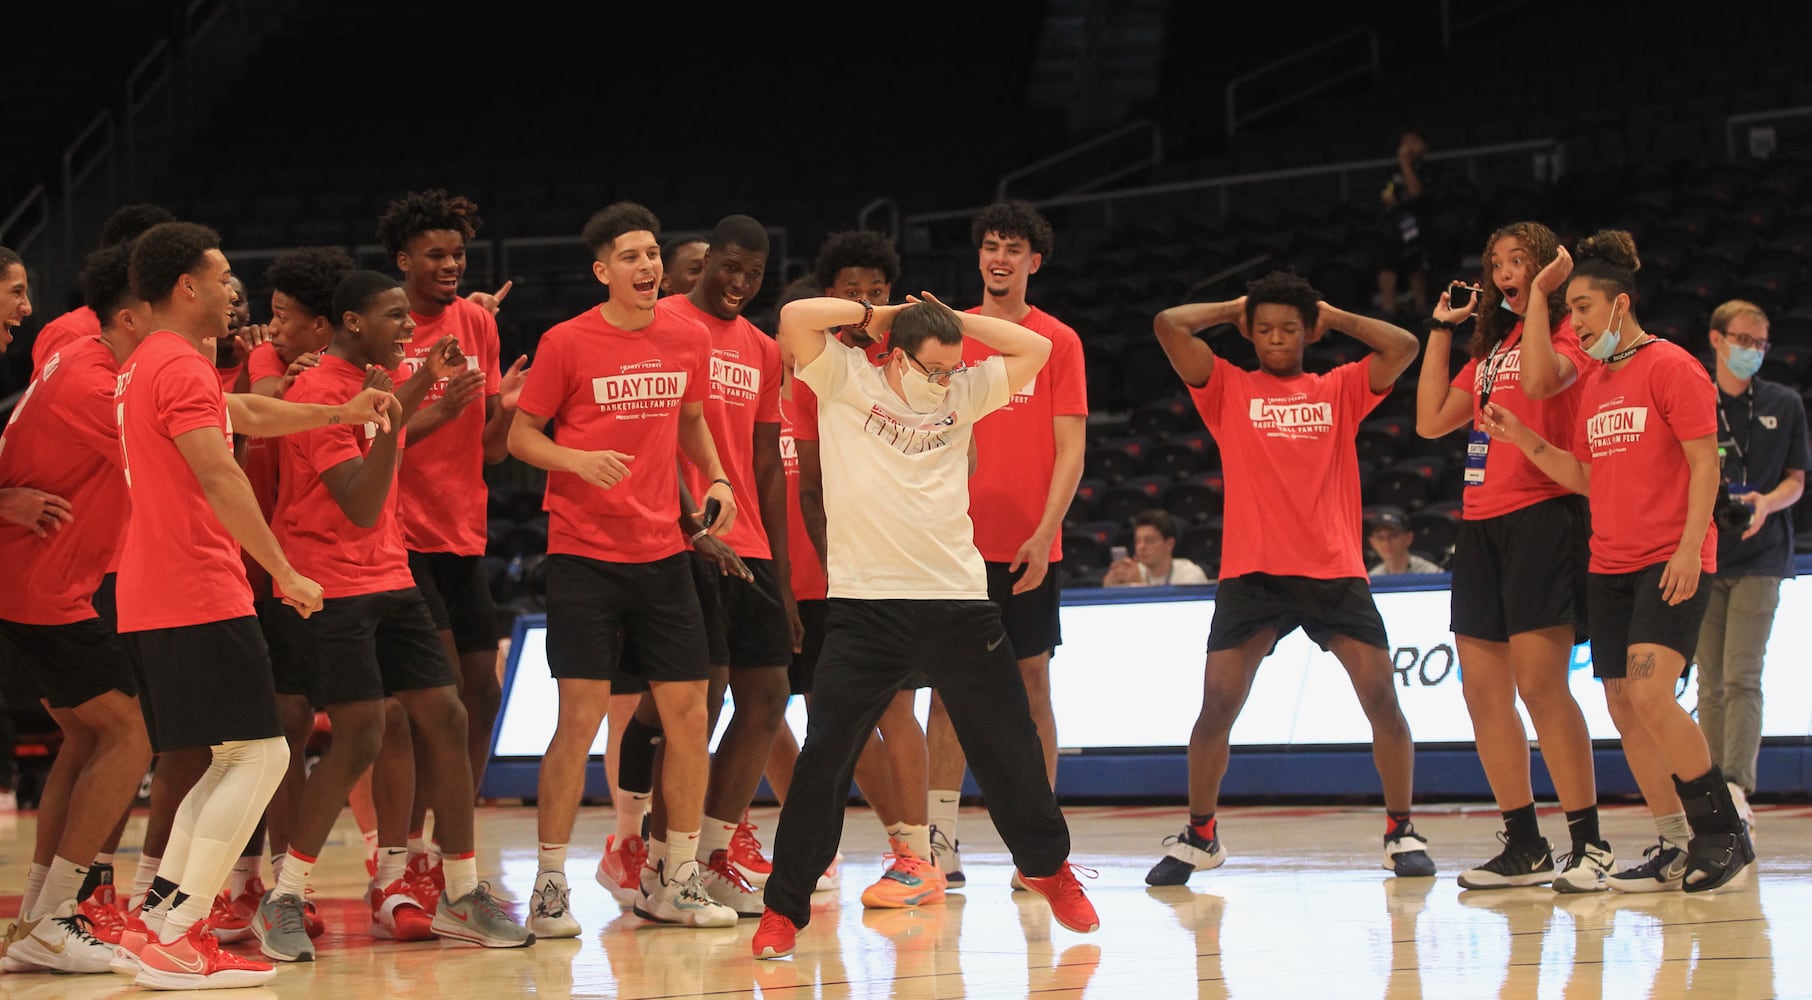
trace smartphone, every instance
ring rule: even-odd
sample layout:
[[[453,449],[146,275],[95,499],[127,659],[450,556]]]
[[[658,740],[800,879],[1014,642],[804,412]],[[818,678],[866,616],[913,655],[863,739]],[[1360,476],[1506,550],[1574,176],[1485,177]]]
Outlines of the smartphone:
[[[1450,284],[1449,293],[1450,307],[1454,309],[1463,309],[1471,302],[1474,292],[1472,288],[1459,281]]]
[[[1129,552],[1127,547],[1123,545],[1111,546],[1110,553],[1110,563],[1116,563],[1129,559]]]

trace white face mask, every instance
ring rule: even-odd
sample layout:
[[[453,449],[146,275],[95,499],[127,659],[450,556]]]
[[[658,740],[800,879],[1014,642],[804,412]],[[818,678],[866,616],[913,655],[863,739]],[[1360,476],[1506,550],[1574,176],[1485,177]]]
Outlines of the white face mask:
[[[1614,329],[1610,327],[1607,321],[1607,329],[1594,340],[1591,346],[1583,348],[1586,354],[1596,360],[1605,361],[1615,354],[1619,345],[1621,328],[1622,324],[1620,320]],[[1613,302],[1613,318],[1615,318],[1616,306]]]
[[[906,404],[915,412],[924,413],[934,412],[941,407],[948,391],[948,386],[935,383],[908,361],[902,367],[901,383]]]

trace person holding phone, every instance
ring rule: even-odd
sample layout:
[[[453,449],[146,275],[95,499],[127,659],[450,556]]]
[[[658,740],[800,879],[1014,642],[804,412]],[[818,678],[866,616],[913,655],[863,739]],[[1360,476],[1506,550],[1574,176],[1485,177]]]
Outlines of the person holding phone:
[[[1496,440],[1514,446],[1550,477],[1573,492],[1589,495],[1593,529],[1587,593],[1594,673],[1603,680],[1608,707],[1622,737],[1625,756],[1663,836],[1643,864],[1610,877],[1612,889],[1708,891],[1724,885],[1754,859],[1753,848],[1724,778],[1699,728],[1675,697],[1675,686],[1695,647],[1711,591],[1718,541],[1710,519],[1719,484],[1717,394],[1703,367],[1690,353],[1643,330],[1631,309],[1639,260],[1630,234],[1607,230],[1582,241],[1566,299],[1584,351],[1595,360],[1581,393],[1577,432],[1570,450],[1557,447],[1495,398],[1480,411],[1480,426]],[[1691,832],[1685,851],[1679,849],[1681,819]]]
[[[1178,534],[1175,518],[1167,511],[1153,508],[1134,516],[1134,545],[1132,554],[1123,546],[1114,546],[1111,552],[1111,565],[1103,580],[1104,587],[1184,586],[1209,584],[1213,581],[1199,565],[1190,560],[1173,556]]]
[[[1572,445],[1579,407],[1578,376],[1592,366],[1564,310],[1560,289],[1572,263],[1553,232],[1539,223],[1523,221],[1493,232],[1484,249],[1485,272],[1477,290],[1457,283],[1442,297],[1427,325],[1429,338],[1418,384],[1417,433],[1434,439],[1474,423],[1467,448],[1462,520],[1454,551],[1451,619],[1477,751],[1504,822],[1501,853],[1458,876],[1466,889],[1496,889],[1552,883],[1558,892],[1601,890],[1615,858],[1599,829],[1592,751],[1585,719],[1568,685],[1571,649],[1582,638],[1587,527],[1585,501],[1554,481],[1514,447],[1494,444],[1477,424],[1483,406],[1495,403],[1560,447]],[[1532,783],[1529,744],[1515,701],[1520,696],[1534,724],[1545,762],[1566,816],[1572,847],[1559,869],[1539,826]],[[1455,327],[1476,316],[1468,362],[1450,380],[1448,362]]]

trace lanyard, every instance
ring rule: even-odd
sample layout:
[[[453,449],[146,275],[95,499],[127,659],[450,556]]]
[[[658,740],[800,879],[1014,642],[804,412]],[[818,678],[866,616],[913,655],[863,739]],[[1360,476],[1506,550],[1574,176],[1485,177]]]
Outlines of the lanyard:
[[[1746,403],[1747,413],[1744,423],[1745,430],[1742,442],[1738,440],[1729,421],[1721,392],[1718,412],[1720,427],[1724,435],[1730,442],[1730,446],[1734,450],[1742,471],[1742,481],[1747,483],[1749,479],[1747,460],[1747,453],[1751,444],[1754,424],[1754,384],[1752,379],[1743,397]]]
[[[1480,365],[1478,378],[1479,386],[1479,407],[1481,412],[1489,401],[1500,368],[1507,358],[1509,338],[1507,338],[1495,347],[1486,362]]]

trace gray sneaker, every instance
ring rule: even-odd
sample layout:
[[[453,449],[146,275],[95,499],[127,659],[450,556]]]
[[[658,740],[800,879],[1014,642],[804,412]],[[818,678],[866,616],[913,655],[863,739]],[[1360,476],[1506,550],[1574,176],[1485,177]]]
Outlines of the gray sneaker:
[[[513,948],[534,944],[535,935],[514,920],[491,893],[488,884],[481,882],[476,889],[457,900],[450,899],[443,891],[431,928],[440,937],[491,948]]]
[[[315,955],[313,944],[306,931],[302,899],[293,895],[278,896],[274,889],[266,892],[252,921],[252,931],[259,942],[261,952],[271,959],[288,962],[313,962]]]

